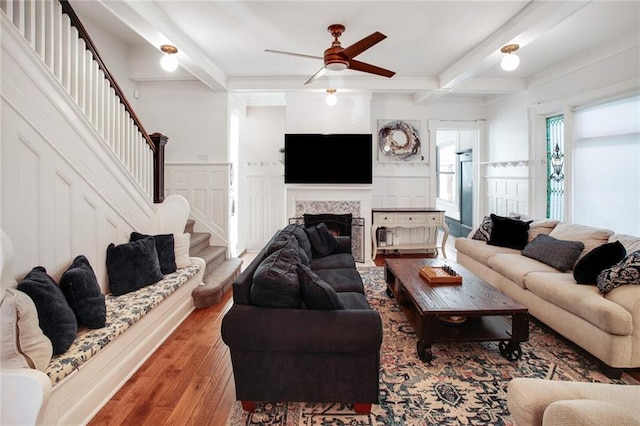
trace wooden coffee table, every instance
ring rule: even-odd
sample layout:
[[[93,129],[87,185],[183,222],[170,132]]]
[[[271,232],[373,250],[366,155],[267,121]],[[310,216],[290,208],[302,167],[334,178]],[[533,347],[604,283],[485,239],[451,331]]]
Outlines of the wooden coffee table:
[[[417,352],[422,361],[429,362],[433,357],[431,348],[433,343],[455,341],[499,341],[499,352],[507,359],[512,361],[520,358],[522,354],[520,343],[528,340],[529,332],[528,309],[493,287],[456,262],[439,259],[404,258],[406,259],[387,259],[385,265],[385,280],[387,284],[387,295],[395,297],[418,335]],[[419,268],[426,265],[433,266],[449,265],[462,277],[462,284],[454,285],[447,284],[429,285],[419,273]]]

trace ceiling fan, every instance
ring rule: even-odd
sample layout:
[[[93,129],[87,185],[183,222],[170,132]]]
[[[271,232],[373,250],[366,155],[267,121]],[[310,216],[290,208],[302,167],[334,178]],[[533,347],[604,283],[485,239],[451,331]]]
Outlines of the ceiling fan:
[[[280,51],[265,48],[265,52],[276,53],[308,58],[324,60],[324,66],[310,78],[305,83],[305,85],[311,83],[324,74],[327,70],[338,71],[349,69],[355,70],[388,77],[395,75],[395,72],[373,65],[352,59],[386,38],[385,35],[377,31],[346,48],[343,48],[340,43],[339,38],[345,30],[344,26],[340,24],[332,24],[327,29],[334,38],[331,47],[324,51],[324,57]]]

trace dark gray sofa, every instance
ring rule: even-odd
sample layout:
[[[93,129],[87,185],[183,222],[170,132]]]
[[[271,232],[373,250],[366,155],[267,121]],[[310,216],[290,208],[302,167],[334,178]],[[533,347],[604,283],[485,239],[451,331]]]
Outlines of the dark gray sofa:
[[[355,266],[349,237],[335,237],[336,243],[330,254],[321,256],[313,248],[307,231],[300,225],[289,225],[275,235],[233,284],[234,303],[222,322],[222,338],[230,349],[236,388],[236,396],[246,410],[252,411],[258,401],[292,401],[354,404],[354,409],[359,412],[369,412],[372,404],[378,402],[380,358],[379,353],[382,340],[382,323],[378,312],[371,308],[364,294],[364,286]],[[282,275],[287,268],[291,271],[295,268],[300,281],[301,305],[296,307],[268,307],[272,300],[264,300],[264,293],[280,299],[274,306],[280,306],[281,300],[292,301],[294,296],[287,298],[282,296],[287,290],[280,287],[275,291],[257,291],[264,281],[281,275],[281,282],[288,282],[290,288],[295,288],[295,272]],[[324,302],[339,305],[340,309],[319,306],[311,299],[318,296],[319,289]],[[314,278],[312,292],[306,284],[311,274]],[[272,266],[265,274],[265,264]],[[308,264],[309,268],[303,268],[300,264]],[[327,284],[334,290],[327,290]]]

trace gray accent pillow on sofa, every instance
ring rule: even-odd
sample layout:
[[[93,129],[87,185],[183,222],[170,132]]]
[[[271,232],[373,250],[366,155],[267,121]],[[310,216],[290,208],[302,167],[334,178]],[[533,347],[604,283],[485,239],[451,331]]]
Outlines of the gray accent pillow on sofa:
[[[269,255],[263,260],[254,273],[250,294],[251,303],[257,306],[277,308],[301,308],[302,304],[302,295],[297,272],[297,266],[301,263],[300,258],[296,250],[292,248],[284,248]]]
[[[581,241],[573,241],[559,240],[544,234],[540,234],[532,242],[526,245],[522,251],[522,255],[539,261],[553,267],[561,272],[565,272],[573,268],[585,246]]]

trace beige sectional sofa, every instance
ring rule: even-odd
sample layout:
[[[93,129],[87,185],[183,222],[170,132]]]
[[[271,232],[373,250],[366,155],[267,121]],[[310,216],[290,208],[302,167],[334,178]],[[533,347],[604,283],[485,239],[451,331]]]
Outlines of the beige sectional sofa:
[[[455,243],[458,262],[495,287],[527,307],[530,314],[593,355],[603,363],[603,372],[613,378],[620,376],[623,369],[640,367],[640,285],[622,285],[602,295],[596,285],[577,284],[571,269],[563,273],[549,265],[522,255],[521,250],[492,245],[480,240],[472,239],[473,232],[466,238],[458,238]],[[529,245],[538,234],[545,234],[562,241],[581,241],[584,245],[580,258],[602,244],[619,241],[629,254],[640,249],[640,238],[622,234],[616,234],[612,231],[581,225],[560,223],[548,220],[531,221],[528,238]]]

